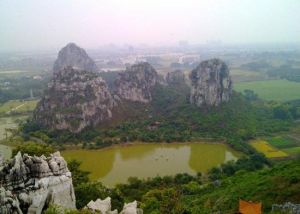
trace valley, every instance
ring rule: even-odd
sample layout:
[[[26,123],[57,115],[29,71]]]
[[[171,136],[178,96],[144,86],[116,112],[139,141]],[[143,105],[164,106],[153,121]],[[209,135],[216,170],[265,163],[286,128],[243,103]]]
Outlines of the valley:
[[[274,200],[260,193],[255,195],[250,193],[251,189],[259,191],[259,183],[247,181],[247,175],[275,185],[281,182],[270,180],[272,169],[276,170],[282,163],[288,166],[289,176],[276,171],[276,176],[285,181],[283,186],[293,192],[297,189],[298,181],[292,170],[297,171],[297,158],[300,154],[299,128],[300,110],[298,91],[299,82],[290,80],[294,74],[294,66],[289,75],[280,77],[271,75],[288,62],[283,54],[279,54],[280,63],[275,63],[276,59],[257,63],[255,55],[242,54],[240,59],[233,53],[215,53],[205,52],[202,58],[189,54],[149,56],[142,57],[138,55],[137,59],[147,60],[130,64],[117,64],[115,69],[111,61],[108,70],[97,69],[107,61],[97,60],[96,64],[85,50],[70,42],[59,52],[53,72],[43,71],[20,72],[5,70],[0,74],[0,93],[4,93],[0,103],[1,141],[4,145],[0,145],[2,160],[7,161],[11,155],[21,161],[19,152],[30,155],[37,161],[45,161],[52,167],[51,157],[61,162],[60,154],[53,152],[60,151],[72,175],[78,213],[89,201],[112,196],[112,207],[122,210],[123,202],[138,200],[145,213],[171,213],[199,213],[199,209],[206,211],[224,209],[230,212],[237,209],[238,196],[242,195],[247,200],[261,200],[265,205],[264,210],[270,211],[273,202],[283,203],[287,200],[297,201],[294,193],[284,199],[280,197]],[[246,193],[238,193],[239,188],[230,182],[232,178]],[[235,189],[229,200],[223,197],[231,189]],[[276,194],[272,188],[268,187],[267,194]],[[23,154],[24,165],[29,157]],[[43,168],[38,176],[44,177]],[[192,61],[183,62],[185,57]],[[126,53],[121,59],[127,59]]]

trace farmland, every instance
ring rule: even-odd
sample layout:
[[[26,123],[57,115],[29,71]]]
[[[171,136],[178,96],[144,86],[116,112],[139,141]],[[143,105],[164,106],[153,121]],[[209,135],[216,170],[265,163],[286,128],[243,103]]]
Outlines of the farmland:
[[[32,112],[34,109],[38,101],[39,100],[29,100],[25,101],[19,100],[10,100],[1,105],[0,106],[0,115],[10,115],[16,113],[20,114],[21,113],[25,113]]]
[[[266,100],[287,101],[291,100],[300,99],[300,83],[298,82],[293,82],[286,80],[269,80],[265,81],[261,81],[245,82],[241,82],[234,84],[234,89],[239,92],[243,92],[245,89],[249,89],[254,91],[261,98]]]
[[[263,140],[261,140],[257,139],[259,140],[254,140],[250,142],[250,145],[256,149],[259,152],[263,153],[266,157],[271,158],[281,158],[288,157],[288,154],[283,151],[280,150],[272,146],[267,142]]]

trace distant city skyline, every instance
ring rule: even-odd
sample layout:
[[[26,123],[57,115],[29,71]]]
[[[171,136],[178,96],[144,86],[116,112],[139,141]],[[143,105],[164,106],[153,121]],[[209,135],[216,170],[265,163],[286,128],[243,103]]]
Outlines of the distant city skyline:
[[[226,44],[267,43],[300,43],[300,0],[294,0],[164,0],[87,0],[83,1],[77,0],[28,0],[24,1],[14,0],[0,0],[0,43],[1,51],[57,50],[69,42],[74,42],[87,49],[95,48],[112,43],[118,45],[128,44],[133,45],[145,44],[152,45],[173,45],[182,44],[186,41],[190,44],[206,44],[209,40]]]

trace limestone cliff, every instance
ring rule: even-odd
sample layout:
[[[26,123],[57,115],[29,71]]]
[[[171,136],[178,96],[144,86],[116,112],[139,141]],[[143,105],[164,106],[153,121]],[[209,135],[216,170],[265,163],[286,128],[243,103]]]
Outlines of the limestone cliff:
[[[67,168],[67,164],[58,151],[49,157],[42,156],[40,157],[25,155],[27,154],[22,155],[19,153],[11,160],[0,167],[0,183],[2,187],[0,189],[0,213],[8,213],[6,214],[14,213],[23,214],[21,213],[37,214],[41,213],[44,208],[51,204],[55,204],[67,208],[75,209],[75,197],[72,182],[71,174]]]
[[[90,71],[97,71],[98,69],[95,63],[88,55],[85,50],[79,47],[74,43],[69,43],[63,48],[59,51],[58,56],[54,64],[53,69],[54,73],[64,69],[65,68],[70,66],[76,69]]]
[[[38,104],[34,112],[34,120],[43,126],[51,129],[64,130],[68,130],[75,133],[80,131],[88,126],[94,126],[106,121],[112,117],[112,109],[116,104],[103,79],[95,73],[83,70],[75,69],[71,67],[67,67],[58,72],[55,72],[52,80],[49,84],[44,96]]]
[[[118,78],[115,82],[116,92],[118,96],[122,99],[144,103],[148,103],[152,100],[152,96],[151,91],[155,85],[159,82],[159,77],[155,69],[147,62],[142,62],[144,63],[139,63],[127,68],[124,72],[120,74]]]
[[[228,68],[226,64],[222,61],[218,59],[212,59],[205,61],[201,62],[195,69],[191,71],[190,78],[191,84],[190,103],[194,104],[198,106],[219,106],[222,102],[226,102],[230,99],[232,92],[232,83]]]

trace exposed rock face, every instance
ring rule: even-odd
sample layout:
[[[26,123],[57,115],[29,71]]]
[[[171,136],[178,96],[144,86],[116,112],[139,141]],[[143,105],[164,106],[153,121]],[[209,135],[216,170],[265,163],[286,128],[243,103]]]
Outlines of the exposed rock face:
[[[133,201],[135,202],[127,203],[128,204],[125,203],[123,207],[123,209],[120,214],[143,214],[143,210],[138,208],[137,207],[137,201]]]
[[[71,67],[67,67],[58,72],[55,72],[52,81],[48,84],[48,88],[45,93],[45,95],[39,103],[34,113],[34,120],[43,126],[51,129],[64,130],[68,130],[75,133],[80,131],[88,126],[94,126],[111,118],[112,116],[112,110],[116,103],[102,78],[95,73],[87,71],[75,69]]]
[[[89,210],[94,212],[98,212],[101,214],[118,214],[118,212],[117,210],[111,211],[111,199],[112,198],[108,197],[103,200],[99,199],[98,199],[95,201],[90,201],[85,208]],[[124,204],[123,209],[120,213],[121,214],[143,214],[143,210],[139,208],[137,208],[137,201],[134,201],[134,202],[126,204],[126,203]]]
[[[0,167],[0,182],[2,187],[0,190],[0,209],[1,213],[22,213],[37,214],[42,212],[43,208],[51,204],[55,204],[67,208],[75,209],[75,197],[72,182],[71,174],[68,169],[65,160],[61,157],[59,152],[57,152],[48,157],[40,156],[42,157],[30,156],[25,154],[22,156],[20,152],[11,160]]]
[[[54,72],[57,72],[64,69],[65,68],[70,66],[76,69],[90,71],[96,71],[98,70],[96,65],[94,61],[88,56],[85,50],[79,47],[75,44],[73,43],[69,43],[63,48],[59,51],[58,57],[55,62],[53,68]]]
[[[204,106],[202,105],[211,106],[218,106],[220,103],[229,101],[232,91],[232,83],[231,78],[229,74],[229,70],[226,64],[222,61],[218,59],[213,59],[201,62],[190,74],[191,86],[190,102],[198,106]]]
[[[126,68],[125,72],[121,73],[115,83],[116,87],[116,92],[120,98],[126,100],[139,102],[146,103],[150,102],[152,99],[151,91],[155,85],[159,82],[159,77],[155,69],[147,62],[142,62],[144,63],[140,63],[130,66],[132,67]]]
[[[183,71],[179,70],[174,70],[176,71],[169,72],[167,73],[166,78],[166,82],[170,85],[179,84],[184,83],[185,79],[185,77]]]

